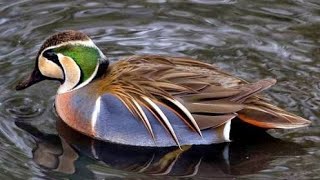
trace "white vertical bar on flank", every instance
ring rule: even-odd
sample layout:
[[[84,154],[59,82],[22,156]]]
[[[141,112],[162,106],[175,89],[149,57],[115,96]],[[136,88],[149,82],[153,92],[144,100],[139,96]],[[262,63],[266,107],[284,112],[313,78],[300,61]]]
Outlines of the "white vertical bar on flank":
[[[231,120],[228,120],[225,124],[223,130],[223,135],[224,139],[228,142],[230,142],[230,136],[231,124]]]
[[[95,103],[95,104],[92,114],[91,121],[91,125],[92,133],[95,133],[95,128],[97,121],[100,111],[101,101],[101,97],[102,96],[98,97]]]

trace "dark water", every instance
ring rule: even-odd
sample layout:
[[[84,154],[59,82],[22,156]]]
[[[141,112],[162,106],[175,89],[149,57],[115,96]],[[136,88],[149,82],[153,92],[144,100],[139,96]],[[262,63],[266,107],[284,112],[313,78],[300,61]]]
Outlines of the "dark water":
[[[222,178],[275,179],[320,179],[320,174],[320,65],[320,2],[316,0],[271,0],[260,2],[252,0],[153,0],[127,1],[116,0],[110,1],[76,1],[72,2],[58,1],[33,1],[29,0],[19,1],[0,0],[0,171],[0,179],[8,179],[47,178],[52,179],[73,178],[92,179],[115,178],[164,178],[165,175],[201,178],[209,177]],[[176,56],[188,56],[219,65],[224,69],[249,81],[270,77],[278,79],[278,84],[265,93],[276,104],[290,111],[309,119],[313,122],[310,127],[292,130],[272,130],[268,132],[279,139],[266,137],[263,142],[235,143],[206,147],[185,147],[183,152],[172,149],[157,150],[151,149],[133,149],[94,141],[73,132],[60,122],[53,109],[54,96],[58,85],[53,82],[44,82],[23,92],[15,92],[14,87],[20,79],[28,74],[33,68],[34,59],[38,49],[44,39],[53,33],[67,29],[80,30],[88,34],[106,54],[110,59],[115,60],[125,55],[138,54],[160,54]]]

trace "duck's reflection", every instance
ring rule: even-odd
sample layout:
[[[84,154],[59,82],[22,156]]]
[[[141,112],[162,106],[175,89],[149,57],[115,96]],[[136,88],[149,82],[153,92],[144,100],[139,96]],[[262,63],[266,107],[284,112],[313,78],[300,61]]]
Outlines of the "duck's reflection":
[[[297,144],[285,142],[274,138],[260,131],[243,134],[248,131],[248,127],[238,128],[238,132],[243,132],[232,136],[237,137],[235,142],[216,145],[204,146],[183,146],[182,150],[178,148],[149,148],[135,147],[113,144],[94,140],[76,132],[70,128],[61,121],[57,121],[57,128],[59,135],[50,135],[42,133],[32,126],[22,123],[16,123],[19,127],[27,131],[34,136],[37,145],[33,151],[33,158],[36,163],[43,167],[53,170],[69,174],[75,174],[80,168],[82,172],[84,168],[80,159],[84,156],[101,161],[113,169],[117,169],[129,172],[134,172],[151,175],[191,176],[210,177],[220,177],[227,178],[236,175],[251,174],[266,168],[270,161],[281,156],[287,156],[300,154],[304,153]],[[247,136],[251,136],[249,142]],[[87,173],[91,170],[86,169]],[[245,132],[242,128],[246,128]],[[252,136],[255,137],[252,141]]]

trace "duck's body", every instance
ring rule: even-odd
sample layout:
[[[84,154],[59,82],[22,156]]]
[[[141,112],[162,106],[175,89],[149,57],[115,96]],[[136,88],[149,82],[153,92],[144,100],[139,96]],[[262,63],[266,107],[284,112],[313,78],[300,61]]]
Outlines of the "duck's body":
[[[67,37],[73,46],[81,46],[76,48],[70,46],[63,41],[50,44],[48,39],[39,53],[38,67],[42,75],[46,75],[50,78],[64,79],[56,97],[56,109],[63,121],[76,130],[95,138],[116,143],[140,146],[167,146],[201,144],[210,144],[230,141],[229,134],[231,121],[240,119],[244,122],[263,128],[292,128],[306,126],[310,122],[302,118],[286,112],[266,102],[258,93],[274,84],[276,80],[270,79],[262,80],[255,83],[249,83],[221,71],[215,66],[191,59],[156,56],[131,56],[118,61],[108,66],[99,49],[95,55],[101,55],[100,63],[88,68],[81,67],[84,61],[79,61],[79,56],[74,55],[75,50],[81,49],[81,53],[87,49],[85,43],[76,44],[84,37],[78,32],[68,31],[55,36],[60,38],[64,36],[77,35],[79,39]],[[33,84],[29,82],[19,86],[23,88]],[[47,69],[53,62],[57,64],[53,69]],[[89,48],[97,48],[90,43]],[[84,68],[89,73],[82,72]]]
[[[151,111],[141,105],[150,123],[154,136],[154,138],[140,119],[128,110],[128,108],[125,104],[130,103],[130,99],[124,96],[129,96],[133,97],[132,106],[134,101],[142,103],[141,96],[148,97],[157,104],[170,122],[180,144],[206,144],[219,143],[229,141],[229,132],[230,120],[236,116],[234,112],[241,108],[235,103],[223,104],[223,102],[216,102],[220,105],[227,106],[217,109],[219,113],[214,115],[208,125],[214,128],[202,126],[202,137],[188,126],[181,117],[177,115],[168,107],[163,102],[163,97],[150,89],[155,88],[167,92],[169,96],[181,97],[180,103],[186,104],[182,98],[194,94],[206,93],[206,89],[210,92],[210,81],[220,84],[221,88],[215,91],[221,95],[214,97],[221,100],[232,94],[236,94],[238,91],[229,90],[228,92],[224,92],[223,86],[236,86],[243,82],[224,74],[218,73],[213,66],[186,59],[178,58],[154,56],[132,56],[116,62],[106,69],[107,72],[101,77],[94,80],[85,87],[70,92],[56,95],[56,106],[58,114],[68,125],[79,131],[92,137],[113,142],[124,144],[144,146],[173,146],[177,144],[163,125],[152,115]],[[94,112],[96,107],[100,105],[100,111],[95,121],[94,119]],[[196,66],[194,66],[182,65],[186,63],[192,63]],[[227,81],[219,82],[223,76]],[[199,123],[201,118],[194,118]]]

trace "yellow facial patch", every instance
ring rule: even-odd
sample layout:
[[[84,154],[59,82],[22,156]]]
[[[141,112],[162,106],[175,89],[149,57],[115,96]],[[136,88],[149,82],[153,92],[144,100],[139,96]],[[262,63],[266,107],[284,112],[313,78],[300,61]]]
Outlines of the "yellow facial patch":
[[[40,57],[39,55],[38,67],[42,75],[52,78],[61,79],[65,78],[64,77],[62,69],[55,63],[49,60],[48,60],[41,55]]]
[[[58,93],[61,93],[66,92],[72,89],[79,83],[81,76],[81,71],[79,67],[73,59],[67,56],[61,55],[63,54],[58,54],[58,58],[64,70],[65,76],[65,80],[63,84],[60,87],[58,91]]]

